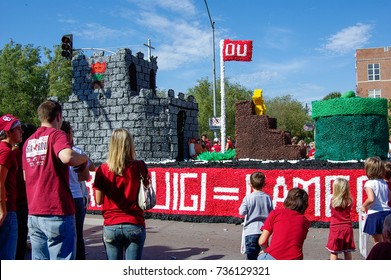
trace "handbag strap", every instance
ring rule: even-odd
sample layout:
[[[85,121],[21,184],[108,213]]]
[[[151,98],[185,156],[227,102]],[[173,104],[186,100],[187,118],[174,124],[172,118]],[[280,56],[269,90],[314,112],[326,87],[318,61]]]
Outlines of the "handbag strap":
[[[136,161],[136,163],[139,175],[139,179],[141,182],[141,179],[144,183],[144,177],[141,172],[140,167],[140,161]]]

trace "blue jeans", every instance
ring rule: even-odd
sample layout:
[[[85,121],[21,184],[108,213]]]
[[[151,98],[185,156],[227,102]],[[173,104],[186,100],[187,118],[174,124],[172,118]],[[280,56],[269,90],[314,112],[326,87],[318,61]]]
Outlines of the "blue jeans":
[[[252,235],[249,235],[245,236],[246,253],[248,261],[249,260],[257,260],[258,255],[261,250],[260,246],[259,246],[258,242],[260,235],[261,234],[256,234]]]
[[[17,216],[15,211],[8,212],[4,221],[0,229],[0,260],[15,260],[16,251],[18,234]]]
[[[269,254],[267,253],[263,253],[259,255],[257,259],[260,260],[275,260],[275,258],[274,258]]]
[[[106,251],[107,257],[110,260],[124,260],[124,250],[125,252],[125,260],[140,260],[141,258],[145,240],[146,238],[146,231],[144,227],[132,224],[117,224],[119,225],[105,226],[103,228],[103,239]]]
[[[32,260],[74,260],[76,253],[76,234],[75,217],[74,215],[60,216],[42,216],[28,215],[28,225],[32,251]]]
[[[75,217],[76,227],[76,260],[84,260],[86,259],[85,250],[85,246],[83,234],[84,220],[85,220],[86,210],[84,200],[84,198],[74,198],[75,205],[76,211]]]

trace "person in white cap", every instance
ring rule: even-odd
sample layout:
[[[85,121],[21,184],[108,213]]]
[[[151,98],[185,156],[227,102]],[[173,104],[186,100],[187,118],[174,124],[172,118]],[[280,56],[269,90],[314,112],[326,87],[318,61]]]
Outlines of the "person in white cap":
[[[13,149],[17,143],[22,142],[22,135],[23,131],[19,120],[14,116],[10,114],[5,114],[0,119],[0,206],[0,260],[11,260],[15,259],[18,233],[16,210],[17,189],[16,184],[16,176],[18,168],[18,164],[16,158],[16,154]]]

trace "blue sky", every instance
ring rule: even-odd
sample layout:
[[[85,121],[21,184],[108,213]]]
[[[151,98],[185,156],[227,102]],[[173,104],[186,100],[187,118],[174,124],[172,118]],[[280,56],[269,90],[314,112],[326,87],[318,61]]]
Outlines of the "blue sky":
[[[344,92],[355,89],[355,49],[360,48],[382,47],[391,45],[391,1],[387,0],[326,0],[322,1],[312,0],[239,0],[207,0],[210,13],[215,25],[216,59],[216,76],[220,77],[220,66],[219,43],[220,39],[253,40],[253,56],[251,62],[225,62],[225,77],[234,83],[238,83],[251,90],[262,88],[265,99],[289,94],[299,101],[310,105],[311,101],[318,100],[334,91]],[[0,2],[2,14],[0,18],[0,49],[12,39],[16,43],[52,48],[59,44],[63,34],[73,33],[74,39],[74,48],[102,48],[115,51],[119,48],[129,48],[134,53],[141,51],[147,56],[147,49],[144,45],[150,37],[154,49],[151,54],[158,57],[157,87],[165,90],[172,89],[176,92],[187,92],[189,88],[194,87],[200,79],[207,78],[212,82],[212,31],[204,0],[74,0],[64,1],[42,0],[13,0]]]

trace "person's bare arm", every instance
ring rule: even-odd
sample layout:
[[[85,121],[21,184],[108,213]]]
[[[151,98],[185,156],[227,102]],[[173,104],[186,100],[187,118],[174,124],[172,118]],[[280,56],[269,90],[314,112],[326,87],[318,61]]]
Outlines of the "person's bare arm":
[[[89,163],[89,171],[95,171],[96,168],[94,164],[90,159],[88,165]]]
[[[268,230],[263,229],[262,232],[262,233],[258,241],[258,243],[260,246],[262,250],[262,251],[266,249],[268,246],[268,241],[271,234]]]
[[[99,190],[96,190],[95,188],[95,203],[96,201],[97,205],[101,205],[103,203],[104,197],[104,192]]]
[[[374,198],[374,193],[372,189],[367,187],[366,189],[365,187],[366,194],[367,192],[367,198],[363,204],[362,205],[360,210],[363,212],[365,212],[368,207],[374,202],[375,196]]]

